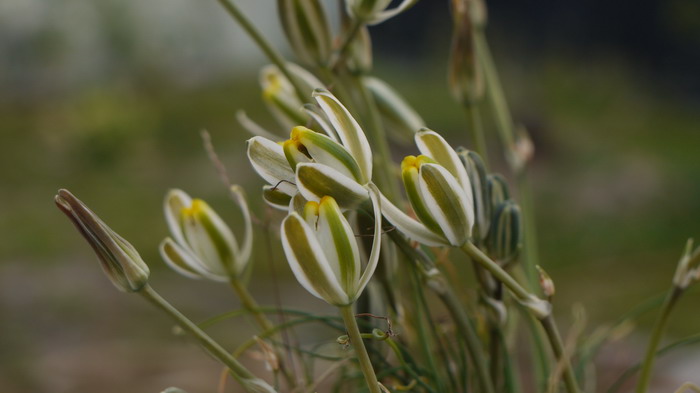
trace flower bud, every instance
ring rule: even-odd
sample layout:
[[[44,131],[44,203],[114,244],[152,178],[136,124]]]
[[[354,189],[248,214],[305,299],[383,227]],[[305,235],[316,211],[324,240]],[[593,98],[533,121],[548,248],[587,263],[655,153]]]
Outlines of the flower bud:
[[[354,303],[364,289],[376,268],[380,253],[381,237],[381,216],[377,191],[371,186],[370,191],[375,217],[374,239],[368,262],[363,273],[358,244],[351,227],[334,198],[327,196],[322,197],[319,203],[311,201],[307,203],[303,211],[303,216],[296,212],[290,213],[281,224],[282,242],[286,257],[295,276],[301,285],[313,295],[335,306],[345,306]]]
[[[125,292],[135,292],[140,290],[147,284],[150,271],[148,267],[142,259],[136,249],[128,242],[112,230],[83,203],[67,190],[61,189],[55,197],[55,202],[58,208],[70,219],[81,234],[85,238],[97,255],[104,272],[116,287]]]
[[[491,207],[486,178],[486,171],[485,166],[480,156],[476,152],[458,148],[457,152],[467,172],[470,182],[473,196],[475,216],[475,222],[473,230],[473,237],[476,242],[481,242],[487,237],[491,221]]]
[[[509,188],[507,182],[504,177],[499,174],[490,174],[486,176],[487,194],[490,198],[491,211],[494,215],[500,205],[507,200],[510,199],[510,195]]]
[[[553,281],[546,271],[536,264],[536,268],[538,272],[540,288],[542,289],[542,292],[546,298],[550,298],[554,296],[555,292],[555,286]]]
[[[397,139],[402,140],[413,138],[416,132],[425,127],[425,123],[418,113],[390,86],[386,82],[374,77],[363,77],[362,81],[372,94],[383,121],[391,136],[396,136]]]
[[[305,61],[310,65],[322,67],[328,63],[331,51],[331,33],[322,4],[319,0],[277,0],[278,9],[283,29],[295,53],[300,60]]]
[[[288,129],[299,124],[306,124],[309,119],[307,114],[301,109],[304,103],[300,101],[292,84],[282,72],[274,65],[268,65],[261,69],[259,78],[263,93],[263,98],[269,110],[280,124],[282,126]],[[325,86],[315,76],[299,66],[292,63],[287,63],[287,68],[292,76],[299,84],[305,92],[305,96],[310,95],[313,90]]]
[[[167,237],[161,244],[160,249],[161,255],[167,264],[179,273],[192,278],[206,278],[218,281],[228,281],[232,276],[240,277],[248,264],[252,248],[252,222],[247,205],[241,191],[237,188],[232,188],[232,193],[237,196],[237,201],[243,212],[245,223],[245,241],[241,248],[231,230],[219,216],[202,199],[193,199],[181,190],[171,190],[167,195],[164,202],[164,210],[167,222],[174,240]]]
[[[511,200],[502,203],[497,208],[494,214],[490,232],[486,242],[488,248],[491,256],[502,264],[506,264],[513,261],[518,255],[522,247],[522,232],[521,213],[517,204]]]

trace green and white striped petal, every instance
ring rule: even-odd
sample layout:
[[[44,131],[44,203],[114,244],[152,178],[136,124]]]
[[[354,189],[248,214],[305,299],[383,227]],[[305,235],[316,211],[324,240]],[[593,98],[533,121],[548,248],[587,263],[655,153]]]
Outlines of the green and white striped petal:
[[[475,217],[474,228],[474,238],[479,242],[483,241],[488,234],[491,221],[491,205],[490,198],[488,191],[485,166],[481,158],[476,152],[458,148],[457,152],[468,174],[472,191],[474,202]]]
[[[445,168],[457,179],[459,183],[465,190],[469,199],[472,200],[471,189],[467,173],[456,151],[447,143],[443,137],[434,131],[427,129],[423,129],[415,134],[415,141],[418,148],[421,153],[431,158]]]
[[[316,100],[337,133],[344,147],[351,153],[361,170],[361,183],[366,184],[371,180],[372,172],[372,154],[370,146],[366,136],[357,122],[343,105],[328,91],[321,89],[316,89],[312,95]]]
[[[319,0],[277,0],[278,9],[283,28],[286,36],[299,59],[315,66],[325,66],[328,62],[331,52],[331,33],[322,4]]]
[[[370,199],[372,203],[374,216],[375,219],[373,241],[368,261],[357,286],[354,295],[356,300],[360,296],[371,279],[375,272],[381,255],[382,226],[382,209],[381,194],[375,185],[370,183],[368,187],[370,194]]]
[[[326,165],[315,163],[306,163],[297,165],[296,174],[296,184],[300,193],[309,201],[319,201],[324,196],[332,196],[343,209],[350,209],[355,207],[367,200],[368,198],[366,189],[359,183],[336,170]]]
[[[359,280],[361,267],[359,248],[353,232],[336,201],[332,197],[324,196],[318,205],[318,213],[315,230],[320,244],[324,245],[323,249],[328,263],[332,269],[341,287],[350,298],[354,298],[355,286]]]
[[[421,193],[419,183],[419,166],[425,162],[434,163],[436,162],[426,156],[414,157],[416,156],[408,156],[403,159],[401,166],[402,172],[402,178],[408,199],[414,212],[423,225],[437,234],[444,235],[442,230],[437,222],[432,216],[430,209],[426,206]]]
[[[201,260],[208,270],[217,275],[238,274],[242,272],[241,264],[236,260],[240,254],[237,242],[230,229],[216,213],[203,200],[194,199],[191,206],[182,210],[181,219],[184,236],[193,253]]]
[[[283,150],[282,146],[268,139],[261,137],[253,137],[247,141],[247,155],[255,171],[268,183],[290,196],[293,196],[296,192],[296,188],[294,184],[295,175],[288,162]]]
[[[315,105],[311,104],[304,104],[303,109],[318,125],[325,135],[326,135],[335,141],[335,142],[340,143],[340,140],[336,132],[328,121],[323,113],[319,113],[320,109]]]
[[[350,304],[352,300],[343,290],[336,278],[332,269],[327,260],[322,247],[315,235],[314,231],[298,213],[293,212],[282,222],[281,231],[282,243],[285,254],[293,273],[301,285],[313,295],[333,305],[342,306]]]
[[[431,247],[439,247],[449,245],[445,237],[430,230],[425,225],[409,216],[396,206],[388,199],[383,195],[381,195],[381,201],[382,215],[403,234],[409,238]]]
[[[215,274],[205,268],[201,261],[189,251],[179,245],[172,238],[167,238],[161,242],[159,248],[160,254],[164,261],[175,271],[187,277],[196,279],[205,278],[216,281],[227,281],[229,276]]]
[[[181,212],[192,204],[192,198],[180,189],[171,189],[166,195],[164,202],[164,213],[169,230],[177,243],[182,244],[186,244],[185,238],[183,234],[181,222]]]
[[[422,164],[419,170],[419,188],[425,205],[430,211],[433,218],[437,222],[448,241],[453,246],[461,246],[470,238],[473,221],[473,205],[467,198],[463,189],[447,169],[437,164]]]
[[[283,137],[267,130],[251,119],[247,116],[246,112],[242,110],[238,110],[236,113],[236,118],[240,125],[253,136],[260,136],[272,140],[279,140],[283,139]]]
[[[238,185],[232,185],[230,188],[231,195],[233,196],[234,200],[241,210],[244,222],[244,227],[243,240],[237,253],[235,260],[237,265],[235,270],[242,271],[245,269],[245,265],[250,261],[253,245],[253,231],[252,218],[245,194],[244,190]]]
[[[400,4],[393,8],[388,10],[384,10],[378,13],[371,18],[368,22],[369,25],[376,25],[381,23],[405,11],[414,5],[419,1],[417,0],[403,0]]]
[[[287,210],[290,203],[293,197],[279,190],[279,187],[268,185],[263,187],[263,194],[262,192],[263,199],[268,205],[276,209],[281,210]]]
[[[291,140],[296,141],[302,144],[316,163],[327,165],[337,170],[347,176],[354,179],[359,182],[362,181],[362,175],[359,166],[351,154],[341,145],[331,139],[331,138],[302,126],[297,126],[292,131],[291,136]]]

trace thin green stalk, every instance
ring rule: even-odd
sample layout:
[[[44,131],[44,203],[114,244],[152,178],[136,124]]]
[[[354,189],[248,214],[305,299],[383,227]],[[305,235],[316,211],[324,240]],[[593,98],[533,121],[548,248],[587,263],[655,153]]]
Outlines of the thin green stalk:
[[[263,331],[269,331],[274,329],[274,325],[264,314],[260,309],[258,304],[247,289],[245,285],[236,277],[231,277],[229,281],[231,286],[234,290],[239,298],[244,309],[246,309],[254,318]],[[279,359],[279,369],[290,387],[295,387],[298,383],[285,365],[279,353],[276,354]]]
[[[487,256],[477,247],[468,241],[461,249],[473,260],[479,263],[491,273],[494,277],[505,285],[518,300],[527,305],[533,301],[537,302],[536,306],[541,305],[545,305],[549,306],[548,302],[537,298],[534,294],[530,293],[522,286],[509,274]],[[563,362],[564,368],[563,372],[565,385],[569,393],[577,393],[579,390],[572,368],[564,352],[560,334],[552,317],[551,310],[538,310],[541,314],[535,313],[533,307],[527,306],[528,310],[534,314],[540,322],[545,330],[553,352],[558,362]]]
[[[464,310],[456,295],[445,285],[443,290],[435,291],[436,293],[448,310],[460,331],[466,343],[469,355],[472,361],[472,365],[476,373],[480,387],[480,391],[484,393],[494,393],[495,391],[489,373],[487,366],[488,362],[483,352],[483,348],[477,334],[473,323]]]
[[[471,133],[475,150],[482,158],[488,168],[489,163],[487,147],[481,114],[479,108],[479,104],[464,103],[464,107],[469,123],[471,126]]]
[[[381,116],[376,104],[375,98],[360,78],[355,78],[356,84],[366,108],[368,131],[369,140],[373,147],[374,166],[382,191],[389,200],[396,202],[399,195],[399,189],[392,172],[393,164],[391,157],[391,153],[385,131],[381,120]]]
[[[347,55],[350,49],[352,43],[355,38],[361,29],[364,25],[364,23],[356,19],[352,19],[350,27],[347,31],[338,50],[337,54],[331,63],[329,68],[332,70],[336,70],[340,66]]]
[[[207,351],[230,369],[232,375],[242,386],[247,387],[246,380],[253,380],[258,379],[247,369],[240,363],[227,351],[179,311],[159,295],[150,285],[146,285],[139,293],[150,302],[172,317],[181,327],[185,331],[193,336]]]
[[[487,96],[493,111],[497,129],[504,145],[508,148],[514,146],[515,140],[514,135],[512,118],[495,65],[486,37],[482,31],[476,31],[474,37],[477,53],[477,57],[481,62],[483,68],[487,89]]]
[[[650,384],[654,361],[656,356],[657,350],[669,320],[669,317],[675,305],[682,294],[683,290],[674,285],[672,289],[670,290],[662,307],[661,312],[654,326],[647,348],[646,353],[636,388],[636,393],[646,393]]]
[[[261,312],[258,304],[247,289],[246,286],[238,279],[233,277],[228,281],[239,298],[244,309],[248,311],[254,318],[262,330],[266,331],[273,328],[272,322]]]
[[[538,274],[536,268],[539,264],[539,255],[537,231],[532,184],[525,168],[517,177],[518,183],[518,189],[520,192],[520,204],[523,215],[523,224],[524,228],[523,232],[524,240],[523,254],[524,260],[523,264],[528,283],[533,290],[539,287],[538,282]]]
[[[563,377],[565,386],[570,393],[579,392],[578,386],[569,358],[565,352],[562,340],[559,332],[551,313],[547,317],[539,320],[546,333],[557,361],[563,363]]]
[[[275,64],[285,77],[289,80],[293,87],[297,96],[301,102],[308,102],[309,99],[301,86],[294,76],[289,72],[286,61],[282,56],[271,44],[257,29],[249,19],[243,14],[238,6],[233,2],[229,0],[217,0],[229,14],[229,15],[235,19],[268,58],[271,62]]]
[[[350,341],[354,348],[359,361],[360,367],[363,373],[370,392],[371,393],[382,393],[374,370],[360,333],[351,305],[347,306],[339,307],[340,312],[343,319],[344,320]]]

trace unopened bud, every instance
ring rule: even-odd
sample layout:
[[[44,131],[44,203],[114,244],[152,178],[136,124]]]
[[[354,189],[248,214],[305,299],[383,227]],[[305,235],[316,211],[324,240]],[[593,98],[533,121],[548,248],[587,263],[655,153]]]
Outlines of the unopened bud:
[[[61,189],[55,197],[55,202],[58,208],[70,219],[81,234],[85,238],[97,255],[104,271],[117,288],[126,292],[135,292],[140,290],[147,284],[150,272],[148,267],[142,259],[136,249],[128,242],[112,230],[83,203],[67,190]]]
[[[497,207],[496,212],[494,213],[490,231],[486,243],[492,257],[504,265],[513,261],[518,255],[522,247],[522,230],[521,213],[517,204],[511,200],[507,200]]]
[[[510,194],[509,189],[507,182],[503,176],[499,174],[490,174],[486,176],[487,188],[487,193],[490,197],[491,209],[492,213],[495,213],[496,209],[504,202],[510,198]]]
[[[472,234],[473,239],[478,243],[484,240],[488,234],[491,222],[491,207],[486,178],[486,170],[482,159],[476,152],[458,148],[457,152],[467,172],[471,184],[475,214],[475,222]]]
[[[539,275],[539,283],[543,293],[545,297],[550,298],[555,295],[555,286],[553,281],[546,271],[542,269],[539,265],[535,265]]]
[[[315,66],[326,66],[331,52],[331,44],[330,40],[331,34],[322,4],[319,0],[278,0],[278,9],[283,29],[294,51],[299,59]]]

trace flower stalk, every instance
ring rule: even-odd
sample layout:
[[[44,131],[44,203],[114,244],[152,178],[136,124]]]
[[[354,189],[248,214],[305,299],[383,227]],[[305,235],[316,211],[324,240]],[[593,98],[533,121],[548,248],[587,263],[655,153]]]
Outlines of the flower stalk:
[[[344,321],[351,344],[355,350],[358,360],[370,393],[382,393],[376,374],[370,360],[369,355],[365,346],[352,309],[352,305],[339,307],[339,310]]]

